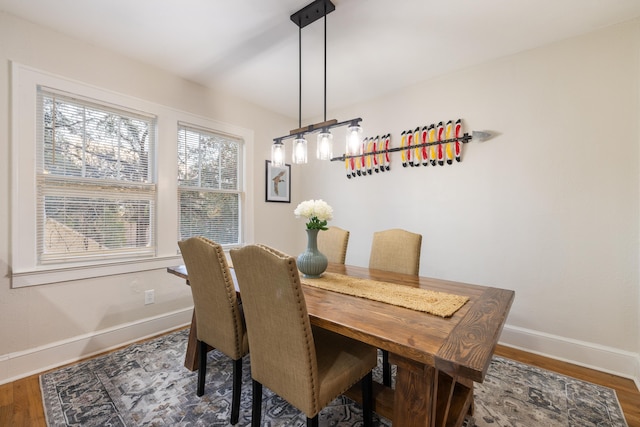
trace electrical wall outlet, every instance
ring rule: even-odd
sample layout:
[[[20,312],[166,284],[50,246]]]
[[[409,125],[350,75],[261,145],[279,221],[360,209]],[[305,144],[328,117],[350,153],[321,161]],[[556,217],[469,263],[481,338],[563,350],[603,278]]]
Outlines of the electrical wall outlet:
[[[155,302],[155,294],[153,289],[149,290],[146,290],[145,293],[145,305],[152,304]]]

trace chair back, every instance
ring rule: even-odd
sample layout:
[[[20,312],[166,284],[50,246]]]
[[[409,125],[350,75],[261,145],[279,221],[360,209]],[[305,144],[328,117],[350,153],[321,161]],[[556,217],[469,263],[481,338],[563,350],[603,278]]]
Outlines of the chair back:
[[[234,249],[230,251],[242,297],[251,351],[251,368],[252,378],[270,389],[307,414],[317,412],[319,390],[318,371],[314,339],[296,264],[295,258],[262,245],[251,245],[238,249]]]
[[[382,231],[374,232],[369,263],[369,268],[414,275],[419,275],[421,245],[422,239],[422,235],[399,229],[391,229]]]
[[[222,246],[203,237],[193,237],[188,239],[178,242],[188,274],[195,309],[197,336],[198,340],[203,341],[235,360],[240,358],[248,352],[248,339],[246,334],[242,315],[239,309],[235,287]]]
[[[319,231],[317,241],[319,251],[326,256],[329,262],[334,263],[344,264],[345,262],[348,243],[350,232],[341,228],[334,226],[330,226],[327,230]]]

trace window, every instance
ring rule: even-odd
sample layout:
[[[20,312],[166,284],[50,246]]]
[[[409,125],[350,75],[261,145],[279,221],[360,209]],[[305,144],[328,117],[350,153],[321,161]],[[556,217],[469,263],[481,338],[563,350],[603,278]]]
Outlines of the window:
[[[178,188],[179,210],[179,238],[183,239],[194,236],[204,236],[222,245],[237,245],[241,243],[241,170],[243,141],[239,138],[185,124],[178,124]]]
[[[183,262],[176,246],[182,235],[204,234],[226,245],[232,245],[253,239],[253,199],[246,195],[252,193],[253,170],[242,165],[252,164],[253,131],[136,97],[55,75],[13,62],[11,66],[11,287],[16,288],[166,268]],[[185,146],[178,148],[181,131]],[[182,181],[175,179],[181,173]]]
[[[37,137],[38,153],[37,182],[37,234],[39,264],[70,262],[76,262],[80,259],[148,257],[155,255],[155,212],[156,188],[153,178],[153,165],[155,137],[155,117],[121,109],[40,87],[38,91],[39,131]]]

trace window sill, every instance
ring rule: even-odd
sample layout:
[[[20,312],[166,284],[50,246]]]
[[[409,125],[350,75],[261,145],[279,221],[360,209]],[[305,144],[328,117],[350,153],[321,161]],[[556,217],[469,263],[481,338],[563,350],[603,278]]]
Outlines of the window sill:
[[[151,259],[95,264],[91,265],[57,268],[44,268],[32,271],[21,272],[13,273],[11,277],[11,288],[17,288],[63,282],[122,274],[165,268],[171,266],[178,265],[183,263],[182,256],[178,256],[158,257]]]

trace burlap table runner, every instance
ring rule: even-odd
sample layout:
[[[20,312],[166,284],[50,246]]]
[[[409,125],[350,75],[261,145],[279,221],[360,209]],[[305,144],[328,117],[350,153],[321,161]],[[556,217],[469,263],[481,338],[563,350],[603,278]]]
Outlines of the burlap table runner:
[[[306,278],[301,276],[301,282],[307,285],[332,291],[395,305],[444,317],[450,317],[470,299],[468,297],[428,290],[392,283],[352,277],[334,273],[325,273],[319,278]]]

